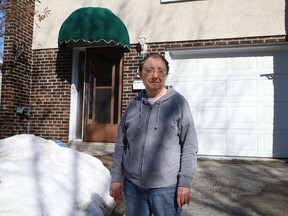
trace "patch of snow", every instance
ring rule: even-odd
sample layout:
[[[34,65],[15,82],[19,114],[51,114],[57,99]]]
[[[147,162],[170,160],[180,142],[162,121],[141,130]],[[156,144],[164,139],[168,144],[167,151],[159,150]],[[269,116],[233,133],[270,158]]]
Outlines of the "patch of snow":
[[[90,155],[57,145],[54,141],[44,139],[35,135],[23,134],[0,140],[0,215],[11,216],[21,216],[25,215],[34,216],[69,216],[110,215],[112,210],[115,205],[113,198],[109,195],[110,173],[100,160]]]

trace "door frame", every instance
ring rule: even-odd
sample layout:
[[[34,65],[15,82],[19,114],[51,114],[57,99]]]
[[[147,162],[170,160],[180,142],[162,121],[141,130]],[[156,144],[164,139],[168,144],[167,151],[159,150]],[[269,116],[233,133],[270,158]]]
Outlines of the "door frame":
[[[86,48],[84,47],[75,47],[77,48],[73,48],[72,67],[71,88],[70,110],[69,123],[69,134],[68,141],[82,141],[83,133],[83,118],[82,119],[81,126],[80,126],[82,131],[79,133],[81,133],[81,137],[77,136],[77,128],[79,123],[75,117],[77,114],[79,110],[77,109],[78,101],[80,97],[79,93],[76,88],[78,83],[79,79],[78,71],[80,62],[79,61],[80,52],[86,52]],[[83,100],[82,103],[83,105]],[[83,116],[83,112],[82,115]]]
[[[71,93],[70,106],[69,129],[69,134],[68,141],[83,141],[84,131],[84,99],[85,94],[84,89],[85,87],[83,82],[83,86],[82,84],[83,91],[83,95],[79,95],[79,92],[77,92],[77,84],[79,80],[79,74],[78,76],[80,62],[79,61],[79,57],[81,52],[85,52],[85,59],[86,57],[86,50],[89,48],[93,48],[91,47],[74,47],[73,50],[72,72],[71,83]],[[119,70],[122,71],[120,74],[119,79],[119,90],[118,119],[118,124],[119,124],[122,114],[122,97],[123,83],[122,85],[123,80],[123,70],[124,52],[119,66]],[[78,106],[78,102],[80,97],[82,97],[83,98],[82,105],[83,107],[81,115],[82,116],[81,123],[75,118],[79,113]],[[79,123],[80,124],[81,130],[80,136],[78,135],[77,137],[77,133],[80,134],[77,131],[79,127]],[[94,47],[97,48],[113,48],[111,47]],[[85,76],[84,79],[85,81]]]
[[[94,73],[96,73],[93,77],[92,83],[93,87],[92,86],[93,91],[90,99],[92,103],[91,108],[89,105],[89,87],[88,78],[90,71],[89,66],[85,67],[84,96],[84,105],[83,138],[84,142],[115,142],[117,137],[118,125],[121,119],[122,85],[123,59],[124,55],[123,52],[117,47],[99,47],[95,48],[86,49],[86,65],[90,63],[88,63],[92,58],[95,65]],[[97,91],[106,90],[111,89],[110,103],[109,104],[110,108],[109,110],[110,122],[102,123],[96,123],[97,117],[97,107],[96,103],[98,95],[97,96]],[[98,70],[101,68],[104,62],[110,62],[108,66],[111,66],[111,83],[107,85],[107,83],[103,85],[99,83],[97,86],[97,80],[101,80],[96,74],[100,72],[100,75],[102,72]],[[88,116],[90,108],[92,116]],[[117,104],[113,103],[117,100]],[[103,74],[99,76],[102,77]]]

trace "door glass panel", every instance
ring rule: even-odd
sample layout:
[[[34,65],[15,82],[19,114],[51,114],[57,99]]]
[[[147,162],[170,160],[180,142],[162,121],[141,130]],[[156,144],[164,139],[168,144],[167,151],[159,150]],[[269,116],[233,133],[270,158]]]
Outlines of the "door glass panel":
[[[101,60],[101,62],[98,67],[100,68],[98,70],[97,68],[96,77],[96,85],[99,86],[111,86],[112,82],[112,66],[111,62]]]
[[[96,105],[95,122],[98,123],[110,123],[110,113],[111,99],[110,101],[112,91],[110,90],[112,89],[96,89]]]

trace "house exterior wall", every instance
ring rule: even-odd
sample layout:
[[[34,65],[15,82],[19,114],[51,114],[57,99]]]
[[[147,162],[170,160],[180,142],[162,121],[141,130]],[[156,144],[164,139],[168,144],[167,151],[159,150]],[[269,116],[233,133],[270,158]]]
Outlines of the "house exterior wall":
[[[72,50],[44,49],[42,50],[33,50],[33,64],[32,81],[33,85],[31,95],[31,109],[30,132],[48,139],[68,141],[69,127],[70,96],[71,92]],[[148,52],[156,52],[164,54],[165,51],[173,49],[194,48],[217,46],[254,45],[274,44],[286,42],[286,36],[272,36],[268,37],[242,38],[225,40],[207,40],[195,41],[173,42],[154,43],[148,45]],[[138,79],[136,76],[138,66],[143,57],[136,52],[136,45],[131,45],[131,52],[125,54],[124,58],[123,77],[122,111],[124,112],[129,100],[138,94],[139,90],[133,90],[133,81]]]
[[[104,7],[109,9],[119,17],[127,27],[130,37],[131,43],[137,43],[138,37],[141,34],[145,35],[148,43],[199,40],[254,37],[273,35],[281,35],[285,34],[285,0],[239,0],[235,1],[227,0],[222,0],[188,1],[177,2],[165,4],[161,4],[161,0],[119,0],[111,0],[83,1],[71,0],[67,1],[49,0],[41,0],[41,4],[36,6],[36,10],[43,11],[46,6],[51,10],[51,15],[45,21],[38,23],[39,27],[35,25],[34,29],[33,44],[33,49],[56,48],[57,46],[58,33],[62,23],[74,11],[82,7]]]
[[[136,45],[139,35],[143,35],[147,38],[148,52],[164,52],[171,49],[184,49],[197,47],[222,46],[234,46],[279,43],[286,42],[285,34],[285,0],[277,0],[273,2],[269,0],[241,0],[236,3],[234,1],[226,0],[220,2],[215,0],[203,1],[185,1],[176,3],[162,4],[160,0],[156,1],[152,0],[143,1],[139,0],[127,1],[120,1],[116,0],[108,1],[102,0],[96,1],[70,1],[67,5],[67,1],[47,0],[43,0],[40,5],[36,3],[36,10],[42,12],[47,6],[51,11],[51,15],[44,21],[40,23],[34,24],[33,41],[32,48],[36,59],[39,54],[52,51],[54,60],[51,59],[51,64],[59,62],[54,49],[58,47],[57,43],[59,30],[62,24],[69,15],[74,11],[83,7],[104,7],[109,9],[117,15],[123,22],[126,26],[130,37],[131,49],[131,53],[126,53],[124,57],[123,78],[122,112],[124,112],[128,101],[138,93],[138,91],[133,91],[133,81],[137,80],[136,76],[138,65],[143,57],[136,52]],[[55,94],[54,101],[47,95],[47,107],[55,107],[46,120],[49,124],[42,124],[46,127],[39,135],[56,139],[58,130],[64,140],[68,139],[69,106],[70,82],[63,83],[56,81],[58,84],[52,86],[63,85],[62,91],[59,93],[58,98],[62,94],[66,95],[65,100],[66,106],[62,106]],[[72,71],[71,67],[72,65],[71,58],[62,59],[62,64],[70,65],[66,73],[69,74],[68,70]],[[54,65],[55,71],[52,70],[52,80],[46,82],[48,83],[55,83],[53,76],[58,76],[58,71],[56,65]],[[35,118],[35,124],[31,123],[35,128],[35,132],[39,130],[40,122],[39,118]],[[62,116],[62,120],[56,120],[58,112]],[[39,113],[45,113],[45,111],[38,108]],[[36,65],[43,65],[40,59]],[[57,103],[63,110],[57,109]],[[37,71],[41,72],[41,66]],[[51,76],[46,76],[47,80]],[[34,98],[34,103],[38,100]],[[47,66],[45,70],[49,71]],[[46,133],[43,131],[51,131]],[[35,91],[40,96],[39,92]]]
[[[7,7],[6,12],[10,16],[6,19],[5,32],[4,57],[3,61],[2,74],[1,99],[0,106],[0,137],[5,137],[20,133],[29,133],[29,122],[27,118],[22,118],[21,116],[17,116],[16,111],[16,107],[20,106],[29,107],[30,100],[31,80],[32,50],[31,51],[33,31],[34,13],[30,13],[29,11],[34,10],[34,0],[28,0],[20,1],[12,0],[7,2]]]
[[[95,1],[74,1],[42,0],[40,5],[36,5],[36,10],[41,12],[46,6],[51,10],[51,14],[44,21],[35,23],[33,28],[33,16],[27,17],[21,27],[12,21],[5,31],[18,30],[5,38],[5,51],[4,60],[6,65],[3,70],[0,116],[1,125],[0,130],[0,137],[5,137],[20,133],[33,133],[48,139],[59,139],[68,142],[72,65],[73,53],[71,49],[64,50],[58,49],[57,40],[60,27],[66,18],[76,9],[89,6],[109,8],[124,22],[130,35],[131,49],[130,53],[124,53],[122,111],[124,112],[128,101],[139,92],[132,89],[133,81],[137,80],[136,74],[138,65],[143,57],[136,52],[136,44],[141,33],[147,37],[148,52],[163,52],[174,49],[187,49],[211,47],[240,46],[287,43],[287,36],[285,26],[285,0],[243,0],[237,1],[224,0],[220,2],[215,0],[199,1],[188,1],[176,3],[160,4],[160,0],[107,1],[103,0]],[[28,46],[23,57],[26,61],[15,63],[13,59],[13,47],[24,41]],[[28,106],[32,111],[29,119],[21,119],[14,113],[17,105]],[[35,0],[30,0],[28,4],[33,4]]]

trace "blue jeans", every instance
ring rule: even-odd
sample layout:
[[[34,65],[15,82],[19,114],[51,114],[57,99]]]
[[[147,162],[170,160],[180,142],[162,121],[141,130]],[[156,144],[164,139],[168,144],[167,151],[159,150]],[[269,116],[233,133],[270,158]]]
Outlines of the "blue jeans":
[[[158,216],[181,216],[181,209],[179,209],[177,205],[176,192],[177,187],[175,186],[161,188],[145,189],[139,187],[129,181],[125,180],[124,185],[124,190],[126,202],[126,216],[147,216],[151,215]]]

